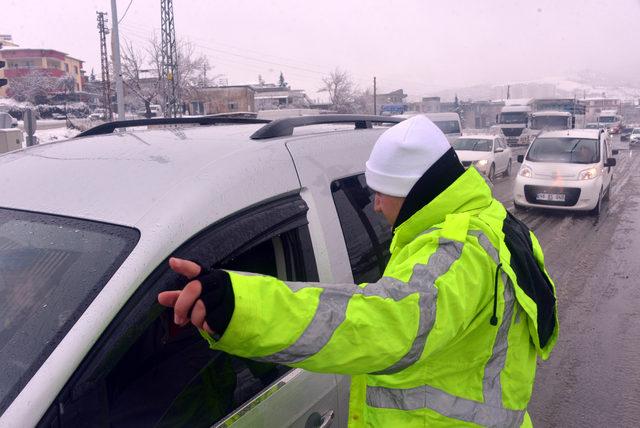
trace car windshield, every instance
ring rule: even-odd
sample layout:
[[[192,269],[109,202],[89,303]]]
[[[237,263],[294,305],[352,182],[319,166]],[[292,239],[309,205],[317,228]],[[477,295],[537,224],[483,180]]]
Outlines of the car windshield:
[[[523,112],[507,112],[500,114],[500,119],[499,124],[527,124],[527,113]]]
[[[634,130],[633,128],[632,134],[640,134],[640,128],[635,128]]]
[[[531,128],[536,130],[549,129],[567,129],[567,116],[540,116],[538,117],[534,117],[532,120]]]
[[[449,121],[433,121],[436,126],[445,134],[455,134],[460,133],[460,129],[459,122],[455,120],[451,120]]]
[[[0,414],[47,357],[124,260],[137,242],[139,234],[136,230],[125,227],[49,215],[4,209],[0,209]]]
[[[600,158],[598,139],[566,138],[537,138],[531,145],[527,155],[527,160],[534,162],[572,163],[585,164],[590,164],[598,162]]]
[[[462,151],[479,151],[488,152],[492,150],[492,139],[465,138],[461,138],[452,143],[452,145],[455,150]]]
[[[617,121],[617,118],[614,116],[602,116],[598,119],[600,123],[612,123]]]

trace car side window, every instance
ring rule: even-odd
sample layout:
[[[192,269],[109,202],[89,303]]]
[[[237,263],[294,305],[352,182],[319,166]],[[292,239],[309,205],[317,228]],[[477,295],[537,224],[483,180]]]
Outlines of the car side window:
[[[391,228],[382,215],[374,212],[374,192],[370,190],[366,184],[364,174],[345,178],[332,182],[331,189],[334,202],[338,215],[346,245],[354,281],[358,283],[377,281],[382,275],[390,256],[389,249],[392,237]]]
[[[211,350],[193,326],[180,327],[173,323],[173,311],[160,306],[155,302],[158,291],[180,288],[180,278],[168,269],[165,261],[141,287],[147,290],[132,297],[137,300],[123,310],[130,313],[121,317],[119,326],[102,336],[112,336],[98,344],[84,363],[75,379],[61,395],[58,405],[64,409],[56,426],[69,427],[82,426],[91,421],[92,426],[167,426],[208,427],[235,410],[290,370],[287,366],[257,362]],[[175,252],[176,256],[196,260],[206,266],[265,274],[296,281],[317,281],[318,277],[305,216],[296,215],[284,223],[278,219],[288,207],[276,206],[263,212],[267,231],[262,233],[247,232],[247,223],[226,222],[220,228],[193,239]]]

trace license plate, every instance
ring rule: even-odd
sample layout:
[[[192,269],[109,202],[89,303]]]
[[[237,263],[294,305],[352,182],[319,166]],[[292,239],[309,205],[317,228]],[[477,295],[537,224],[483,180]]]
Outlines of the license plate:
[[[550,193],[538,193],[536,197],[537,200],[548,201],[555,201],[564,202],[565,200],[566,195],[564,194]]]

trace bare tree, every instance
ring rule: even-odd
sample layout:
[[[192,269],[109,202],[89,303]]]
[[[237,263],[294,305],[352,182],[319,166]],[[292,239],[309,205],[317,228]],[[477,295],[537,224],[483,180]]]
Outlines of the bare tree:
[[[144,102],[147,114],[151,114],[148,106],[153,99],[163,99],[167,86],[162,84],[161,44],[159,39],[155,33],[143,49],[137,50],[129,43],[125,44],[123,55],[123,74],[131,83],[128,87]],[[178,83],[178,92],[183,100],[196,98],[200,88],[209,86],[210,82],[222,75],[206,75],[211,68],[207,57],[197,53],[195,47],[190,41],[179,40],[177,45],[178,53],[178,68],[175,78]],[[148,66],[152,71],[155,84],[153,86],[149,84],[149,78],[140,78],[143,66]],[[141,85],[136,87],[135,83],[140,81]]]
[[[52,77],[45,72],[40,70],[33,70],[23,76],[11,79],[8,90],[9,96],[18,101],[27,101],[36,104],[46,103],[49,95],[58,89],[58,83],[56,78]]]
[[[353,107],[353,113],[370,114],[375,114],[373,103],[373,95],[371,89],[367,88],[366,90],[362,91],[359,90],[355,92]]]
[[[145,116],[148,118],[152,116],[151,105],[158,96],[160,83],[158,70],[150,70],[144,66],[154,65],[156,57],[155,45],[148,46],[146,50],[137,50],[130,42],[126,42],[122,51],[122,71],[124,84],[133,95],[133,100],[136,99],[144,105],[145,111]],[[130,103],[136,104],[131,101]]]
[[[340,113],[348,113],[354,111],[354,102],[357,90],[348,72],[337,68],[328,75],[322,79],[323,85],[319,92],[328,92],[333,108]]]

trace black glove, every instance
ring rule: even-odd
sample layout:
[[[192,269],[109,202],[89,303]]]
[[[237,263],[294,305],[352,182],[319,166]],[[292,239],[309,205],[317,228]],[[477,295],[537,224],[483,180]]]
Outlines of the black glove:
[[[229,324],[235,307],[235,299],[229,274],[225,271],[218,269],[206,269],[199,263],[195,262],[201,267],[201,273],[196,277],[187,281],[187,283],[195,280],[201,281],[202,289],[199,299],[203,302],[206,312],[205,319],[208,325],[216,334],[221,336],[225,331]],[[191,311],[193,308],[189,311],[189,318],[191,315]]]

